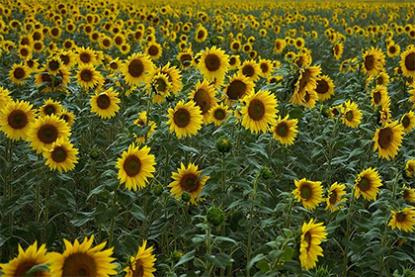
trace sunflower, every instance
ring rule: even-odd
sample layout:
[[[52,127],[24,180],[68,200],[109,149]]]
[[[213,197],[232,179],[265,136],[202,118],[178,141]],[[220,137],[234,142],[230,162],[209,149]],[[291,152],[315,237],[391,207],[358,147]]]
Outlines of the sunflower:
[[[322,222],[316,224],[313,218],[307,223],[304,222],[302,226],[302,230],[300,248],[300,253],[299,260],[300,258],[301,267],[307,270],[311,269],[315,267],[319,256],[324,256],[322,247],[320,245],[327,237],[327,232],[325,227]]]
[[[315,90],[317,86],[318,75],[319,75],[322,69],[318,66],[309,66],[311,67],[301,68],[300,71],[299,76],[295,85],[293,94],[291,98],[291,103],[299,105],[304,105],[306,92],[312,93],[313,91],[316,95]]]
[[[154,104],[155,103],[159,104],[163,103],[166,98],[170,95],[170,91],[172,90],[172,84],[169,80],[168,76],[164,73],[158,72],[153,72],[156,74],[151,77],[151,81],[148,83],[147,88],[148,91],[153,92],[153,96],[152,100]]]
[[[202,82],[199,81],[196,85],[194,90],[189,94],[189,99],[193,100],[195,103],[200,109],[205,121],[206,122],[209,116],[209,112],[211,111],[212,107],[216,105],[217,101],[215,97],[215,89],[205,80]]]
[[[406,77],[411,77],[415,79],[415,48],[413,47],[407,47],[407,48],[401,55],[400,66],[402,70],[402,74]]]
[[[138,144],[142,144],[146,142],[147,139],[151,137],[154,133],[157,127],[157,125],[154,121],[150,120],[148,120],[147,113],[148,112],[144,111],[139,113],[137,118],[134,122],[135,126],[136,125],[143,130],[147,130],[144,135],[138,136],[136,137],[136,141]]]
[[[209,178],[208,176],[202,176],[201,171],[196,164],[190,163],[186,167],[182,162],[180,167],[177,171],[172,173],[172,179],[175,180],[168,185],[171,190],[171,194],[178,200],[185,192],[190,194],[190,203],[196,204],[200,194],[205,184]]]
[[[24,251],[20,245],[18,247],[18,256],[11,260],[5,264],[0,264],[0,267],[3,277],[17,277],[29,275],[27,272],[35,266],[45,265],[49,263],[48,258],[47,250],[45,244],[44,244],[39,247],[36,241],[25,250]],[[39,269],[39,271],[33,272],[34,276],[39,277],[47,277],[51,276],[48,270],[43,269]]]
[[[373,75],[378,73],[384,70],[385,62],[385,58],[384,54],[381,49],[371,47],[371,48],[365,51],[363,55],[363,63],[362,68],[363,72],[367,74],[368,75]]]
[[[404,185],[403,189],[402,194],[403,199],[408,203],[413,204],[415,203],[415,188],[411,188]]]
[[[213,122],[215,126],[218,126],[222,124],[227,118],[229,113],[228,111],[228,107],[222,103],[221,104],[217,104],[214,106],[212,108],[209,114],[209,117],[208,122]]]
[[[193,53],[190,48],[186,50],[182,51],[178,53],[177,58],[177,59],[180,63],[182,68],[187,68],[191,66],[193,62]]]
[[[75,121],[75,114],[72,112],[65,109],[63,109],[59,115],[59,118],[63,120],[67,123],[69,127],[72,127]]]
[[[388,76],[387,72],[382,71],[384,72],[377,73],[379,74],[369,76],[367,80],[367,84],[369,84],[374,83],[377,87],[377,85],[382,86],[383,86],[387,87],[389,83],[390,79],[389,74]]]
[[[258,74],[262,77],[266,78],[271,74],[273,70],[273,66],[272,61],[265,59],[261,59],[259,62],[260,73]]]
[[[362,117],[362,113],[359,108],[358,104],[349,100],[342,105],[341,111],[342,115],[341,119],[343,123],[347,126],[352,128],[356,128],[360,125]]]
[[[240,67],[241,63],[239,55],[233,55],[229,57],[229,64],[230,68],[228,69],[232,70],[236,69]]]
[[[120,101],[118,93],[111,88],[110,88],[102,92],[94,95],[90,98],[91,111],[103,119],[108,119],[114,117],[121,107],[118,105]]]
[[[169,107],[168,114],[169,119],[167,123],[170,127],[169,128],[170,132],[174,132],[179,139],[185,137],[195,135],[200,130],[202,126],[203,118],[200,108],[196,106],[194,102],[192,101],[185,103],[181,100],[176,105],[174,109],[170,108]]]
[[[415,224],[415,209],[412,207],[408,207],[398,211],[392,211],[391,214],[391,218],[388,225],[389,226],[393,229],[398,229],[405,232],[414,232]]]
[[[153,277],[156,270],[155,266],[156,258],[153,252],[154,250],[152,246],[147,248],[147,241],[144,241],[140,247],[139,247],[135,256],[130,257],[129,266],[124,269],[126,273],[126,277],[134,277],[138,276],[143,277]]]
[[[13,83],[17,85],[21,85],[24,84],[25,80],[28,76],[30,72],[29,68],[26,65],[22,64],[14,64],[9,72],[9,78]]]
[[[274,47],[273,49],[276,54],[281,54],[284,50],[286,46],[286,41],[283,39],[275,39],[274,43]]]
[[[162,55],[162,49],[161,45],[155,42],[152,42],[147,45],[145,52],[152,60],[158,60]]]
[[[36,119],[32,125],[29,131],[28,136],[31,142],[32,147],[38,154],[45,150],[44,148],[48,148],[56,141],[60,138],[67,138],[70,134],[70,130],[68,126],[65,121],[61,119],[56,115],[49,115],[51,116],[46,116]]]
[[[10,95],[10,91],[0,86],[0,107],[4,107],[8,104],[13,101],[13,99]],[[1,108],[0,110],[0,115],[1,113]]]
[[[238,73],[246,77],[252,81],[255,82],[258,78],[261,73],[261,70],[259,64],[252,60],[246,60],[241,65]]]
[[[28,133],[32,124],[35,119],[35,114],[30,103],[25,101],[10,101],[0,112],[0,130],[4,132],[7,137],[12,140],[16,140],[27,139]]]
[[[374,151],[378,151],[380,157],[388,160],[393,159],[397,154],[402,143],[404,132],[404,127],[400,123],[396,122],[390,122],[392,123],[387,123],[383,126],[377,129],[374,135],[374,148],[373,146]]]
[[[398,44],[394,43],[390,43],[387,47],[387,56],[390,57],[395,57],[399,55],[401,50],[400,46]]]
[[[377,85],[371,92],[371,104],[376,107],[377,106],[384,106],[388,100],[389,96],[388,97],[388,92],[386,86],[382,85]]]
[[[167,64],[160,69],[156,71],[166,75],[167,75],[168,79],[168,80],[171,84],[171,89],[172,93],[177,94],[182,91],[183,86],[181,74],[177,67],[173,66],[170,65],[169,61]]]
[[[47,99],[39,109],[39,114],[40,116],[44,116],[56,114],[60,114],[62,109],[62,107],[61,103],[50,98],[48,99]]]
[[[320,182],[316,181],[311,181],[304,178],[303,179],[294,181],[296,189],[292,192],[297,201],[302,203],[305,208],[309,210],[314,210],[323,200],[323,190]]]
[[[224,90],[225,92],[226,97],[230,100],[238,100],[243,98],[247,95],[251,93],[254,87],[254,83],[247,77],[246,77],[242,74],[237,74],[233,76],[232,76],[229,81]]]
[[[344,51],[344,47],[343,43],[336,43],[333,48],[333,52],[334,58],[339,61],[342,56]]]
[[[297,137],[298,129],[297,124],[298,126],[298,120],[296,119],[289,119],[288,115],[284,118],[278,117],[275,124],[272,128],[273,132],[273,138],[280,142],[281,144],[286,145],[292,145]]]
[[[202,25],[201,24],[196,28],[194,36],[194,40],[199,43],[200,43],[206,40],[208,36],[208,32],[206,28]]]
[[[413,111],[410,111],[406,113],[401,117],[400,122],[404,129],[404,132],[407,133],[411,132],[415,127],[415,115]]]
[[[131,55],[123,64],[121,67],[121,71],[127,84],[131,86],[138,85],[142,83],[146,83],[150,75],[154,69],[154,65],[153,64],[148,56],[141,54],[137,53]]]
[[[222,49],[214,47],[202,51],[199,63],[196,65],[205,78],[209,81],[213,81],[214,79],[223,80],[227,71],[229,66],[228,61],[228,57]]]
[[[45,163],[49,168],[53,170],[57,170],[60,172],[65,172],[73,170],[75,166],[78,161],[78,150],[65,138],[60,138],[51,145],[50,149],[45,150],[43,153],[44,158],[46,159]]]
[[[331,185],[331,186],[328,193],[328,196],[326,200],[326,209],[331,211],[332,212],[339,210],[341,208],[341,204],[347,199],[342,198],[346,193],[345,188],[346,190],[346,186],[343,184],[339,184],[336,182]]]
[[[111,248],[104,250],[106,243],[106,241],[92,248],[94,237],[93,235],[88,239],[86,236],[81,243],[76,239],[74,243],[64,240],[65,250],[63,253],[50,253],[48,257],[51,263],[50,268],[52,276],[60,277],[73,276],[104,277],[117,274],[116,269],[117,265],[112,262],[116,259],[112,257],[113,249]]]
[[[96,70],[93,65],[87,64],[85,65],[81,65],[79,68],[77,75],[77,79],[78,83],[81,87],[85,89],[89,89],[94,87],[99,86],[104,83],[104,79],[99,71]]]
[[[415,160],[408,160],[405,165],[405,173],[407,177],[412,178],[415,176]]]
[[[370,168],[368,168],[359,173],[355,180],[355,186],[354,197],[359,198],[361,194],[365,200],[376,200],[377,194],[379,190],[379,187],[382,186],[382,181],[380,176],[376,169]]]
[[[255,133],[264,132],[268,131],[269,127],[274,124],[276,119],[277,109],[277,100],[271,92],[267,91],[259,91],[256,93],[252,93],[241,100],[245,103],[244,104],[241,110],[242,118],[242,125],[247,129]]]
[[[330,99],[334,94],[334,83],[332,79],[329,76],[325,75],[321,75],[317,80],[317,84],[315,90],[320,101],[325,101]]]
[[[85,65],[96,65],[98,62],[97,58],[96,60],[96,55],[95,51],[89,48],[80,47],[77,51],[77,59],[80,65],[80,66]]]

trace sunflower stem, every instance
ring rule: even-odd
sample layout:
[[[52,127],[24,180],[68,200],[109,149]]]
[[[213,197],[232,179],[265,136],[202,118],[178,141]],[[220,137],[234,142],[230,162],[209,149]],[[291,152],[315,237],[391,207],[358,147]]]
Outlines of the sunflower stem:
[[[248,265],[250,260],[251,260],[252,250],[252,240],[254,213],[255,207],[255,203],[257,192],[257,187],[258,181],[260,174],[261,170],[258,170],[255,177],[253,184],[253,189],[251,193],[251,205],[249,213],[248,237],[247,244],[247,259],[246,266]],[[249,277],[250,275],[250,269],[246,268],[246,276]]]

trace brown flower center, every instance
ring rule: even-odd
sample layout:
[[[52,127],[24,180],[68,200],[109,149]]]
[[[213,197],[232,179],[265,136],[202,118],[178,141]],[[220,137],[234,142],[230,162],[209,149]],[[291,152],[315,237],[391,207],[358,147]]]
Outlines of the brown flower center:
[[[391,128],[389,127],[387,127],[380,130],[378,136],[378,143],[380,147],[384,149],[388,148],[391,144],[393,139],[393,132]]]
[[[360,190],[364,192],[368,191],[371,187],[371,183],[369,179],[367,177],[363,176],[360,180],[357,186],[358,186]]]
[[[302,92],[307,85],[311,78],[311,71],[309,69],[305,69],[303,73],[301,74],[299,82],[299,92]]]
[[[89,277],[95,277],[97,274],[97,266],[94,258],[89,255],[85,253],[75,253],[68,256],[64,261],[62,272],[62,276],[68,276]]]
[[[47,115],[51,115],[56,113],[56,109],[54,105],[50,104],[48,105],[46,105],[43,109],[44,113]]]
[[[287,137],[289,133],[289,128],[286,122],[281,122],[276,126],[275,130],[276,134],[281,137]]]
[[[135,269],[131,272],[133,273],[133,277],[144,277],[144,273],[145,273],[143,262],[142,263],[141,259],[137,259],[135,263]]]
[[[317,82],[316,92],[320,94],[326,94],[329,90],[329,86],[327,81],[323,79],[319,79]]]
[[[28,118],[25,112],[21,110],[13,110],[8,116],[8,125],[12,127],[14,129],[23,129],[28,123]]]
[[[329,198],[329,203],[333,205],[336,204],[337,200],[337,192],[338,191],[334,190],[332,191],[331,192]]]
[[[28,271],[34,266],[38,264],[36,261],[30,260],[25,260],[17,265],[17,269],[16,267],[14,274],[12,275],[17,277],[21,276],[25,276]],[[46,272],[42,271],[38,271],[33,275],[29,275],[32,276],[37,277],[41,277],[46,275]]]
[[[189,125],[191,119],[191,115],[187,109],[183,108],[180,108],[176,111],[175,112],[173,118],[174,122],[178,127],[183,128],[184,128]]]
[[[66,159],[68,155],[66,149],[64,147],[60,146],[54,148],[51,154],[52,159],[56,162],[59,163],[64,162]]]
[[[405,115],[402,120],[402,124],[405,129],[409,127],[410,123],[410,119],[408,115]]]
[[[149,47],[148,52],[150,56],[157,56],[159,54],[159,50],[157,46],[153,45]]]
[[[211,107],[211,103],[210,105],[211,100],[209,95],[207,91],[202,88],[201,88],[197,90],[194,96],[194,100],[197,106],[199,106],[203,114],[207,113]]]
[[[412,52],[408,54],[405,58],[405,66],[407,70],[411,71],[415,71],[415,52]]]
[[[53,71],[55,71],[59,69],[59,62],[55,60],[51,60],[53,61],[50,61],[48,65],[49,65],[49,69]]]
[[[37,134],[38,139],[43,143],[46,144],[50,144],[54,142],[55,142],[58,137],[58,130],[54,125],[50,124],[46,124],[42,126],[41,126],[38,131]]]
[[[224,120],[226,116],[226,114],[225,110],[221,109],[216,109],[214,112],[214,118],[221,121],[222,120]]]
[[[345,117],[347,121],[352,121],[354,117],[353,111],[350,110],[345,113]]]
[[[373,99],[375,104],[379,104],[381,100],[381,93],[379,91],[375,91],[373,95]]]
[[[247,86],[243,81],[239,80],[235,80],[231,82],[230,82],[226,90],[226,93],[228,97],[232,100],[237,100],[241,98],[246,92],[247,88]]]
[[[134,155],[129,155],[125,160],[123,166],[123,168],[128,176],[131,177],[133,177],[139,174],[141,170],[142,166],[141,160],[136,156]]]
[[[364,65],[367,71],[371,71],[374,68],[375,64],[375,57],[373,55],[370,55],[366,56],[364,61]]]
[[[183,176],[182,177],[180,181],[180,185],[183,190],[190,193],[195,191],[199,188],[200,184],[199,180],[199,176],[193,173],[188,173]]]
[[[220,68],[221,64],[221,61],[219,57],[215,54],[208,54],[205,59],[205,64],[207,69],[212,72],[216,71]]]
[[[84,63],[89,63],[91,61],[91,57],[89,53],[84,52],[80,54],[80,60]]]
[[[100,94],[97,98],[96,102],[98,107],[103,110],[104,110],[110,107],[111,103],[111,100],[109,96],[105,94]]]
[[[308,183],[304,183],[300,188],[300,195],[302,199],[307,200],[311,199],[312,197],[312,192],[313,192],[310,184]]]
[[[257,121],[261,120],[264,116],[265,114],[265,106],[263,102],[261,100],[257,99],[253,99],[249,104],[248,109],[248,114],[251,119]]]
[[[245,65],[242,69],[242,74],[247,77],[251,77],[254,76],[255,72],[255,70],[253,66],[249,64],[247,65]]]
[[[139,59],[134,59],[129,63],[128,68],[128,72],[132,77],[137,78],[141,76],[144,72],[144,66],[143,62]]]
[[[80,76],[81,80],[85,82],[89,82],[92,81],[93,77],[93,74],[91,70],[87,69],[83,69],[80,74]]]
[[[26,74],[25,70],[22,68],[21,67],[17,67],[13,72],[13,76],[17,79],[19,80],[24,78]]]
[[[397,222],[404,222],[406,219],[406,215],[407,217],[406,213],[402,212],[398,212],[395,217]]]

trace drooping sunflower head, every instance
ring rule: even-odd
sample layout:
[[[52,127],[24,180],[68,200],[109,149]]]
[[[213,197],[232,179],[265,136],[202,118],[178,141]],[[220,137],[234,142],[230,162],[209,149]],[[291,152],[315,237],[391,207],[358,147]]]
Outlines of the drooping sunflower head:
[[[345,102],[341,108],[341,112],[342,116],[341,118],[343,123],[347,126],[352,128],[356,128],[360,125],[362,117],[362,113],[359,108],[358,104],[350,100],[349,100]]]
[[[415,176],[415,160],[411,160],[413,159],[409,160],[408,160],[405,165],[405,173],[407,177],[412,178]]]
[[[371,102],[373,106],[384,106],[388,99],[389,98],[386,86],[381,85],[377,85],[371,92]]]
[[[408,207],[398,211],[392,211],[391,214],[391,218],[388,224],[392,229],[398,229],[405,232],[413,232],[415,228],[415,209],[412,207]]]
[[[136,136],[136,142],[139,144],[144,144],[154,133],[157,127],[157,125],[153,120],[149,120],[147,116],[147,113],[148,112],[144,111],[139,113],[137,118],[134,122],[135,125],[142,129],[146,129],[147,131],[146,133],[140,136]]]
[[[295,85],[293,94],[291,98],[291,103],[299,105],[303,105],[305,104],[308,106],[314,106],[310,105],[310,100],[314,100],[314,104],[317,97],[318,97],[315,90],[317,86],[317,79],[322,69],[318,66],[309,66],[311,67],[302,68],[300,69],[299,76]],[[306,99],[306,95],[308,92],[308,99]]]
[[[0,111],[0,130],[4,132],[6,136],[10,139],[15,140],[27,139],[30,128],[35,119],[35,114],[30,103],[25,101],[11,101]]]
[[[326,201],[326,209],[330,210],[332,212],[339,210],[342,206],[340,205],[346,200],[342,197],[346,194],[345,188],[346,190],[346,186],[343,184],[339,184],[336,182],[331,185],[328,194]]]
[[[186,167],[182,162],[180,167],[177,171],[172,173],[173,182],[170,183],[168,187],[171,189],[171,193],[175,198],[179,199],[184,192],[190,194],[190,199],[191,203],[196,204],[202,190],[209,177],[202,175],[202,171],[198,167],[198,166],[190,162]]]
[[[230,101],[234,101],[242,99],[245,96],[251,93],[254,87],[254,83],[247,77],[242,74],[237,74],[233,76],[232,76],[229,81],[224,90],[226,96]]]
[[[87,277],[100,276],[108,276],[117,274],[116,269],[116,264],[112,262],[116,259],[112,257],[113,252],[113,248],[105,249],[106,243],[105,242],[93,247],[94,236],[93,235],[89,238],[85,237],[81,243],[76,239],[74,243],[72,243],[64,239],[65,249],[63,253],[50,253],[48,257],[51,264],[50,268],[52,276],[83,276]]]
[[[124,183],[128,190],[136,191],[137,189],[141,189],[145,187],[147,183],[149,178],[152,178],[155,171],[155,155],[148,153],[150,152],[150,148],[146,146],[139,148],[132,143],[127,150],[123,152],[121,157],[118,160],[116,166],[118,170],[118,178],[123,185]]]
[[[123,64],[121,68],[121,71],[127,84],[131,86],[139,85],[139,84],[147,82],[149,77],[154,70],[154,66],[149,57],[139,53],[137,53],[130,56]]]
[[[407,187],[409,186],[404,185],[402,191],[402,196],[405,201],[410,204],[414,204],[415,202],[415,188]]]
[[[134,277],[138,276],[147,277],[153,277],[156,270],[155,266],[156,258],[152,251],[154,251],[153,247],[147,247],[147,241],[144,241],[142,245],[139,247],[135,256],[130,257],[129,266],[124,269],[126,273],[126,277]]]
[[[205,78],[210,81],[217,79],[223,80],[228,69],[229,65],[228,61],[228,57],[222,49],[216,48],[214,45],[212,48],[203,50],[201,54],[199,63],[197,64],[198,68]]]
[[[29,131],[29,139],[31,142],[32,147],[38,154],[45,150],[45,148],[49,148],[52,144],[60,138],[67,138],[70,134],[70,130],[66,122],[61,119],[56,115],[46,116],[40,117],[34,121]]]
[[[51,147],[43,152],[43,155],[45,159],[45,163],[49,168],[53,170],[57,170],[60,172],[65,172],[73,170],[78,161],[78,151],[73,145],[67,138],[60,138],[50,146]]]
[[[336,60],[340,60],[340,59],[342,56],[344,51],[344,47],[343,43],[336,43],[333,48],[333,54]]]
[[[182,51],[177,55],[177,60],[179,61],[182,68],[188,68],[192,66],[193,62],[193,53],[189,48],[188,50]]]
[[[315,90],[320,101],[325,101],[330,99],[334,94],[334,83],[332,79],[329,76],[325,75],[321,75],[317,80],[317,84]]]
[[[196,105],[200,108],[202,114],[205,120],[206,121],[209,116],[209,113],[213,107],[217,103],[217,99],[215,97],[215,91],[214,87],[209,84],[205,79],[203,82],[198,82],[196,85],[194,90],[190,93],[189,98],[194,101]]]
[[[4,277],[11,277],[26,276],[29,270],[31,270],[34,266],[47,265],[49,261],[47,255],[47,250],[44,244],[38,247],[37,241],[35,242],[25,250],[19,245],[18,248],[18,256],[8,262],[4,264],[0,264],[0,269]],[[41,270],[35,273],[35,277],[47,277],[51,276],[48,270]]]
[[[316,181],[311,181],[304,178],[303,179],[294,181],[296,188],[292,193],[298,202],[301,202],[306,209],[313,210],[323,201],[323,190],[320,182]]]
[[[400,66],[402,70],[402,74],[406,77],[411,77],[415,79],[415,47],[407,47],[407,48],[403,53],[402,51],[401,57]]]
[[[327,237],[327,232],[325,227],[322,222],[316,223],[314,219],[310,219],[308,223],[304,222],[302,226],[301,232],[300,253],[299,260],[300,258],[301,267],[307,270],[311,269],[315,267],[319,256],[323,256],[323,250],[320,245]]]
[[[362,70],[368,75],[374,75],[384,70],[385,62],[385,58],[384,53],[380,49],[372,47],[364,52],[363,55],[363,61]]]
[[[290,145],[294,144],[294,142],[297,136],[298,132],[298,120],[296,119],[289,119],[288,115],[284,118],[278,117],[275,124],[272,128],[273,134],[273,138],[280,142],[281,144],[286,145]]]
[[[114,117],[120,108],[119,104],[121,100],[118,98],[118,93],[112,89],[114,88],[110,88],[102,92],[94,95],[90,98],[91,111],[103,119],[108,119]]]
[[[404,127],[400,123],[396,122],[390,122],[392,123],[387,123],[383,126],[377,129],[374,135],[374,148],[373,146],[374,151],[377,151],[380,157],[389,160],[394,158],[397,154],[399,150],[402,143],[404,132]]]
[[[90,64],[80,65],[77,75],[77,81],[80,86],[85,89],[88,89],[102,85],[104,81],[104,79],[99,71],[95,69],[93,65]]]
[[[192,136],[198,133],[202,126],[203,118],[200,108],[192,101],[185,103],[183,101],[179,101],[173,110],[173,108],[169,108],[168,113],[169,118],[168,123],[170,132],[174,132],[179,139],[189,136]]]
[[[276,123],[275,122],[278,110],[277,107],[277,99],[272,93],[268,91],[263,90],[255,93],[252,93],[243,98],[244,105],[241,110],[242,118],[242,125],[247,129],[254,133],[264,132],[268,131],[270,126]]]
[[[354,196],[358,199],[361,195],[365,200],[376,200],[377,195],[379,191],[379,187],[382,186],[382,181],[380,176],[377,170],[372,168],[367,168],[358,174],[355,180]]]
[[[228,118],[229,114],[228,108],[225,104],[221,103],[213,106],[209,114],[209,117],[208,122],[213,122],[215,126],[219,126],[220,125]]]
[[[283,39],[276,39],[274,42],[274,52],[277,54],[279,54],[283,52],[286,46],[286,41]]]

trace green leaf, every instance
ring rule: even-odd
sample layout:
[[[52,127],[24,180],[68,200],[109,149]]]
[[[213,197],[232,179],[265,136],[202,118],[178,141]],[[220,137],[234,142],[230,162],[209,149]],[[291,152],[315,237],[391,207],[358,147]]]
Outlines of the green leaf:
[[[190,261],[194,259],[195,255],[195,250],[193,250],[189,252],[182,256],[179,261],[178,261],[174,267],[175,268]]]

